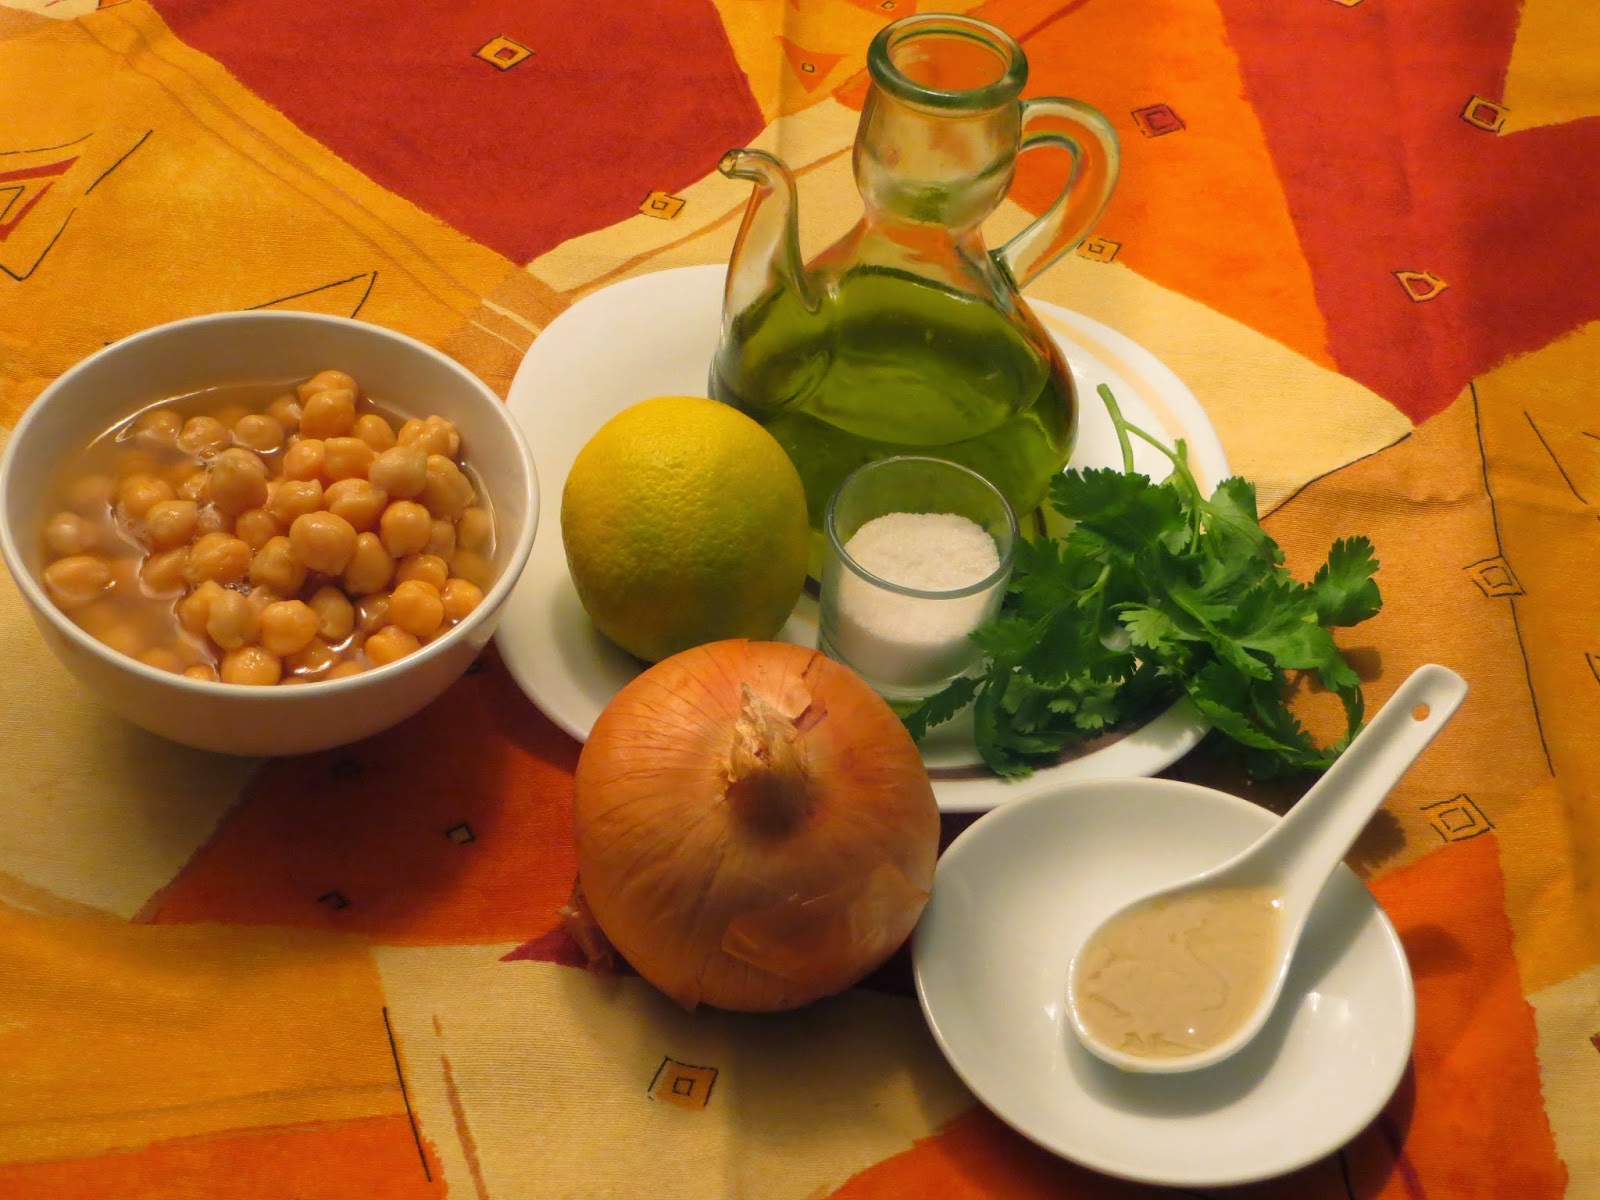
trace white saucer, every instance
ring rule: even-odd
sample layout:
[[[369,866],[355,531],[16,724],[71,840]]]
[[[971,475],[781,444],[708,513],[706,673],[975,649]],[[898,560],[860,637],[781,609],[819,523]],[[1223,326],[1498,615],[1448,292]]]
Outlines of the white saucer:
[[[540,334],[522,362],[509,391],[507,405],[527,435],[538,463],[542,509],[553,518],[541,523],[527,567],[504,607],[497,640],[502,657],[521,690],[563,730],[583,741],[603,707],[643,666],[596,633],[583,611],[568,575],[557,516],[566,477],[579,450],[607,419],[639,400],[662,394],[707,395],[708,368],[720,336],[723,266],[675,268],[626,280],[594,292],[565,311]],[[1100,383],[1110,384],[1127,419],[1154,434],[1187,439],[1192,463],[1203,485],[1215,484],[1229,473],[1221,444],[1199,403],[1170,370],[1137,344],[1098,322],[1046,303],[1029,301],[1067,356],[1081,398],[1080,431],[1072,466],[1120,466],[1120,454],[1109,418],[1094,391]],[[1154,774],[1193,748],[1206,727],[1186,700],[1151,721],[1110,744],[1037,773],[1027,781],[1007,784],[982,769],[970,739],[956,722],[931,734],[923,749],[943,811],[982,811],[1062,780]],[[809,646],[816,643],[816,604],[804,596],[780,637]],[[1135,468],[1159,479],[1168,474],[1168,463],[1154,449],[1135,441]]]
[[[1256,1040],[1228,1061],[1190,1075],[1128,1075],[1096,1058],[1078,1043],[1065,1010],[1068,961],[1081,942],[1111,911],[1163,884],[1217,864],[1260,838],[1276,819],[1264,810],[1222,792],[1167,780],[1134,779],[1062,785],[985,815],[956,839],[939,861],[932,896],[913,938],[916,985],[925,1016],[946,1058],[981,1101],[1020,1133],[1053,1152],[1106,1174],[1166,1186],[1209,1187],[1243,1183],[1291,1172],[1338,1149],[1374,1119],[1394,1091],[1409,1061],[1415,1022],[1414,990],[1403,947],[1386,916],[1354,874],[1340,866],[1314,909],[1277,1012]]]

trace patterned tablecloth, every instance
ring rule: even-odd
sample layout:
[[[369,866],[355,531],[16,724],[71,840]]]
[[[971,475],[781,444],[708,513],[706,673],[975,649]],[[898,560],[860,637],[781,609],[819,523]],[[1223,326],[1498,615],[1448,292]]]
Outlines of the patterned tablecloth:
[[[1345,639],[1375,705],[1418,663],[1453,665],[1474,689],[1456,720],[1390,798],[1352,857],[1402,934],[1416,975],[1419,1021],[1411,1070],[1382,1116],[1334,1157],[1247,1194],[1264,1197],[1600,1198],[1600,912],[1600,406],[1600,6],[1564,0],[956,0],[1021,38],[1033,63],[1029,94],[1074,94],[1109,113],[1125,147],[1121,186],[1092,237],[1033,290],[1133,337],[1174,369],[1207,407],[1236,469],[1258,481],[1267,524],[1302,571],[1340,534],[1368,532],[1380,550],[1385,611]],[[571,885],[570,786],[577,748],[522,697],[492,651],[440,701],[401,728],[350,748],[289,761],[236,761],[169,746],[111,717],[48,656],[7,579],[0,597],[0,1197],[760,1197],[764,1200],[1157,1196],[1048,1157],[979,1107],[937,1054],[898,965],[852,993],[785,1017],[681,1013],[637,979],[581,971],[555,916]],[[502,392],[538,332],[572,302],[608,282],[673,265],[725,262],[748,190],[714,171],[727,147],[774,146],[798,171],[808,250],[838,235],[859,212],[849,167],[868,39],[920,0],[486,0],[404,5],[368,0],[0,0],[0,418],[8,428],[49,380],[101,345],[158,322],[221,309],[306,308],[387,324],[441,347]],[[1000,222],[1040,210],[1057,184],[1051,163],[1024,169]],[[1239,789],[1244,784],[1202,750],[1170,773]]]

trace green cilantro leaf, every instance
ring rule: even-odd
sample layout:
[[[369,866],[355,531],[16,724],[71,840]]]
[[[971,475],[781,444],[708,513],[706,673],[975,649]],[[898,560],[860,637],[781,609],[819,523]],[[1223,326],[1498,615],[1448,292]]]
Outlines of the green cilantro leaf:
[[[1205,539],[1219,561],[1259,555],[1274,565],[1282,561],[1282,552],[1258,523],[1255,486],[1241,477],[1230,477],[1219,485],[1204,507],[1202,514]]]
[[[1178,626],[1165,612],[1158,608],[1142,605],[1135,605],[1124,610],[1119,618],[1128,632],[1131,644],[1136,647],[1155,649],[1179,636]]]
[[[1138,548],[1182,523],[1184,516],[1181,499],[1172,489],[1151,483],[1146,476],[1126,474],[1110,469],[1090,469],[1063,473],[1052,480],[1051,503],[1062,516],[1077,522],[1120,549]]]
[[[979,682],[971,676],[958,676],[939,692],[925,699],[903,717],[903,722],[914,739],[919,740],[926,735],[927,729],[951,720],[972,702]]]
[[[1380,610],[1382,602],[1378,586],[1373,578],[1379,567],[1371,542],[1363,536],[1335,540],[1326,562],[1318,570],[1311,585],[1319,622],[1326,626],[1351,626],[1372,617]]]

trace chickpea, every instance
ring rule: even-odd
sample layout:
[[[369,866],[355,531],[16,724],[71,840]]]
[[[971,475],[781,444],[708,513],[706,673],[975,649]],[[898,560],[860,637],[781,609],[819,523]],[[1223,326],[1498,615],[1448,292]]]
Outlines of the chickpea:
[[[176,494],[171,485],[158,476],[146,474],[136,474],[123,479],[117,488],[117,504],[119,517],[126,521],[140,521],[144,520],[152,506],[162,501],[174,499]]]
[[[303,400],[300,430],[304,437],[328,439],[349,435],[355,420],[355,395],[352,390],[331,388],[315,392]]]
[[[402,426],[398,434],[398,443],[402,445],[418,445],[429,455],[439,454],[453,459],[459,453],[460,441],[459,435],[453,423],[437,415],[432,415],[423,420],[408,420]]]
[[[265,503],[266,510],[280,525],[289,526],[302,515],[319,511],[323,506],[325,497],[322,483],[316,479],[285,479],[278,482]]]
[[[308,605],[298,600],[278,601],[266,607],[260,614],[260,642],[266,650],[280,658],[295,654],[310,644],[317,634],[318,618]]]
[[[355,610],[349,598],[338,587],[324,586],[316,591],[310,598],[309,605],[317,619],[317,632],[320,637],[331,643],[341,642],[351,634],[355,625]]]
[[[455,526],[458,545],[465,549],[482,552],[486,552],[492,544],[494,532],[492,518],[488,511],[481,507],[474,506],[467,508],[460,514]]]
[[[66,500],[69,508],[85,517],[99,517],[108,512],[114,502],[117,484],[109,475],[96,473],[80,477],[72,482],[66,489]]]
[[[400,628],[420,639],[429,637],[440,627],[444,618],[443,607],[438,589],[429,583],[413,579],[398,584],[391,592],[389,610],[391,625]]]
[[[132,449],[124,452],[119,456],[115,470],[120,481],[137,475],[161,476],[162,462],[151,452],[140,449]]]
[[[271,513],[264,508],[253,508],[242,513],[236,518],[234,534],[249,545],[253,551],[258,550],[269,540],[281,532],[277,521]]]
[[[298,431],[303,406],[295,393],[286,393],[272,400],[266,410],[266,415],[272,418],[285,432],[286,436]]]
[[[393,447],[397,441],[394,429],[384,417],[375,413],[369,413],[358,416],[353,427],[353,435],[359,438],[372,448],[375,454],[381,453]]]
[[[363,634],[371,635],[389,624],[389,606],[390,600],[388,592],[379,592],[360,598],[355,607],[358,627]]]
[[[286,438],[285,427],[269,414],[248,414],[240,419],[233,427],[233,437],[238,445],[259,453],[272,453],[281,448]]]
[[[319,636],[314,636],[307,644],[297,651],[286,656],[284,665],[293,674],[302,678],[311,678],[322,674],[337,665],[340,660],[339,655]]]
[[[445,619],[451,624],[459,623],[482,603],[485,594],[478,586],[464,579],[451,577],[446,583],[441,593],[441,597]]]
[[[343,518],[327,511],[302,515],[294,520],[290,528],[289,540],[295,558],[310,570],[332,575],[341,573],[355,552],[357,537],[355,529]]]
[[[84,554],[94,549],[98,541],[97,529],[81,516],[74,512],[64,511],[54,515],[46,524],[43,539],[47,552],[57,557]]]
[[[213,666],[213,650],[206,643],[203,637],[192,635],[181,628],[171,642],[171,647],[186,668],[198,665]]]
[[[214,682],[218,681],[218,673],[215,667],[207,664],[197,664],[186,668],[182,672],[185,677],[199,681]]]
[[[261,455],[248,448],[240,446],[233,446],[219,453],[216,459],[218,463],[236,463],[242,468],[266,477],[270,472],[266,462]],[[217,463],[212,463],[213,469]]]
[[[175,610],[179,623],[184,630],[197,637],[204,636],[212,605],[218,597],[227,594],[227,590],[213,580],[207,580],[178,602]]]
[[[475,491],[470,481],[454,462],[442,455],[433,454],[428,457],[426,468],[427,478],[421,501],[435,518],[452,519],[459,517],[475,498]]]
[[[368,479],[394,499],[403,500],[411,499],[421,494],[427,482],[427,453],[419,446],[399,445],[378,454],[368,471]]]
[[[183,496],[183,487],[197,476],[204,477],[204,468],[200,463],[186,458],[163,468],[161,475],[174,489],[179,498],[193,498]]]
[[[451,561],[452,574],[476,585],[481,589],[486,590],[492,585],[494,578],[494,570],[490,561],[479,552],[459,549]]]
[[[372,447],[358,437],[348,436],[338,436],[325,439],[325,452],[324,475],[330,481],[335,482],[347,479],[367,479],[368,471],[376,456]]]
[[[186,453],[200,457],[208,457],[218,453],[231,443],[231,434],[229,428],[214,416],[200,415],[189,418],[184,424],[176,440],[177,447]]]
[[[124,622],[112,626],[103,632],[95,635],[100,642],[121,654],[135,658],[149,648],[149,641],[143,632],[132,623]]]
[[[179,547],[153,554],[146,558],[140,570],[144,593],[149,596],[165,597],[183,592],[186,586],[184,572],[188,556],[188,547]]]
[[[237,447],[226,450],[217,456],[211,468],[209,488],[212,501],[224,514],[234,516],[249,509],[261,507],[267,499],[267,468],[260,458],[250,451]]]
[[[255,641],[260,627],[260,615],[247,597],[236,591],[226,589],[214,597],[210,605],[205,626],[206,633],[214,643],[225,650],[234,650]]]
[[[454,554],[457,547],[457,535],[455,525],[448,520],[436,519],[432,524],[429,541],[423,552],[448,561]]]
[[[430,430],[437,428],[444,430],[446,439],[446,448],[441,452],[451,459],[459,458],[461,450],[461,438],[455,423],[441,416],[432,415],[425,419],[425,425]]]
[[[105,559],[90,555],[73,555],[59,559],[44,569],[42,576],[47,589],[59,607],[68,611],[86,606],[113,584],[111,566]]]
[[[158,646],[146,650],[137,655],[138,662],[156,669],[175,674],[184,673],[184,664],[177,654],[170,648]]]
[[[420,553],[408,556],[397,563],[395,577],[396,584],[414,580],[429,583],[436,591],[442,589],[449,577],[448,563],[443,558],[427,553]]]
[[[419,639],[409,632],[395,625],[389,625],[368,637],[364,645],[366,656],[377,666],[386,665],[420,649]]]
[[[103,596],[72,612],[72,620],[83,630],[96,638],[121,622],[126,611],[126,607],[115,600]]]
[[[324,680],[332,680],[346,678],[363,673],[364,668],[360,663],[353,661],[346,661],[336,665],[324,676]]]
[[[230,431],[230,442],[232,435],[232,431],[240,420],[251,414],[251,410],[243,404],[228,404],[214,411],[211,415]]]
[[[250,581],[255,585],[268,587],[280,595],[295,595],[305,583],[306,568],[294,555],[290,538],[278,534],[267,541],[254,555],[248,568]]]
[[[297,386],[296,391],[299,399],[303,402],[316,392],[331,389],[348,390],[353,393],[359,390],[358,382],[348,373],[334,369],[328,369],[319,372]]]
[[[145,530],[148,541],[157,550],[169,550],[184,545],[194,536],[198,519],[198,511],[196,503],[190,500],[172,499],[157,502],[150,507],[145,518]]]
[[[325,443],[321,439],[306,437],[293,442],[284,453],[280,468],[283,478],[291,480],[319,480],[323,473],[326,455]]]
[[[344,570],[342,578],[345,590],[352,595],[365,595],[380,591],[387,587],[394,571],[395,564],[377,535],[368,532],[357,535],[354,552]]]
[[[380,519],[380,535],[388,552],[397,559],[423,551],[431,536],[433,518],[423,505],[410,501],[398,501],[387,506]]]
[[[133,425],[132,438],[135,444],[146,450],[157,451],[174,447],[184,423],[180,414],[174,410],[166,408],[156,408],[140,414]]]
[[[209,474],[203,470],[198,469],[176,486],[178,498],[194,501],[198,504],[209,504],[211,499]]]
[[[324,494],[326,510],[346,519],[359,532],[368,532],[376,529],[388,502],[386,494],[364,479],[348,478],[329,485]]]
[[[229,651],[224,657],[220,671],[221,679],[224,683],[263,686],[270,686],[278,683],[282,674],[282,666],[279,659],[260,646],[248,645]]]
[[[224,532],[211,532],[201,536],[190,549],[184,572],[185,578],[193,587],[208,579],[222,584],[235,583],[244,578],[252,560],[251,548],[242,540]]]
[[[272,588],[263,586],[253,586],[245,596],[258,615],[271,605],[283,601],[284,597]]]

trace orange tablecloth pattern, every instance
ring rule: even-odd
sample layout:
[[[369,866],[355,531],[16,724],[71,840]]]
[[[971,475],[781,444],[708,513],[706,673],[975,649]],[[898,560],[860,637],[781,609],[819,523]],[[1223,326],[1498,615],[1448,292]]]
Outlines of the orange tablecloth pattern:
[[[1376,704],[1418,663],[1453,665],[1474,689],[1461,714],[1390,798],[1352,858],[1402,933],[1416,976],[1420,1016],[1412,1068],[1386,1112],[1334,1157],[1245,1193],[1257,1198],[1600,1198],[1600,912],[1600,406],[1600,8],[1579,0],[952,0],[1020,37],[1033,63],[1029,94],[1077,95],[1108,113],[1125,147],[1117,196],[1090,239],[1033,290],[1129,334],[1169,364],[1203,401],[1295,568],[1314,562],[1335,535],[1369,532],[1383,560],[1384,613],[1345,640]],[[523,699],[492,652],[439,702],[398,730],[336,752],[265,764],[208,756],[160,742],[112,718],[48,657],[7,579],[0,597],[0,1197],[423,1197],[1102,1198],[1177,1194],[1105,1179],[1039,1152],[979,1107],[939,1057],[897,968],[849,994],[781,1018],[679,1012],[635,978],[590,976],[558,929],[556,911],[571,885],[570,780],[578,749]],[[538,331],[575,299],[629,274],[726,259],[747,192],[714,171],[722,150],[751,143],[778,149],[798,172],[808,249],[837,236],[858,213],[849,163],[869,38],[925,0],[490,0],[402,7],[376,0],[0,0],[0,424],[9,427],[49,380],[104,343],[165,320],[229,308],[309,308],[387,324],[445,349],[502,392]],[[1027,163],[998,222],[1015,224],[1050,200],[1059,164]],[[1171,773],[1239,789],[1245,785],[1202,749]]]

